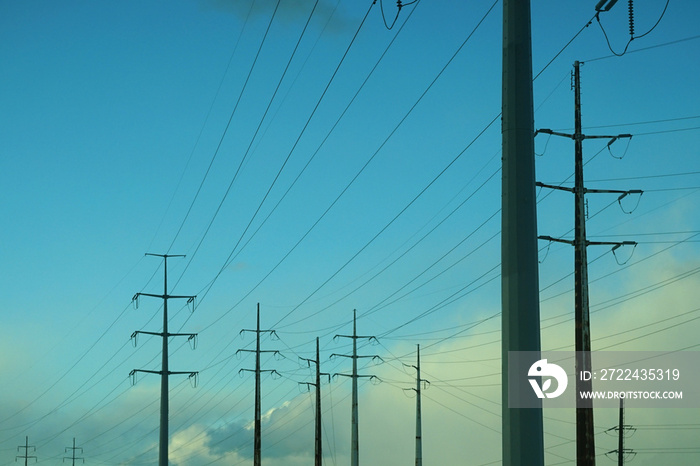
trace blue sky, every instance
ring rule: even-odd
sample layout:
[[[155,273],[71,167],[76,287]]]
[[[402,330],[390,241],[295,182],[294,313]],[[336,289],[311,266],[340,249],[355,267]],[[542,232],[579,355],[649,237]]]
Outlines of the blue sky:
[[[379,345],[361,345],[360,354],[378,354],[387,362],[364,366],[361,373],[381,376],[382,384],[360,383],[361,460],[369,465],[412,462],[414,401],[403,389],[414,385],[415,344],[421,344],[423,374],[432,384],[424,394],[424,459],[434,464],[455,464],[467,455],[480,465],[500,463],[500,213],[501,2],[420,1],[404,7],[397,16],[396,3],[343,2],[312,0],[276,1],[185,0],[174,2],[0,2],[0,180],[4,226],[0,232],[0,279],[2,294],[0,464],[12,464],[27,435],[40,460],[60,461],[74,436],[90,464],[152,465],[157,457],[159,377],[143,374],[132,388],[128,375],[132,369],[160,370],[159,339],[141,335],[134,349],[129,337],[135,330],[161,331],[159,301],[143,297],[136,310],[130,300],[136,292],[162,293],[163,262],[144,253],[188,255],[168,260],[170,293],[199,296],[194,314],[177,300],[169,305],[171,331],[200,333],[194,352],[183,339],[171,339],[171,370],[200,371],[197,389],[178,375],[171,379],[171,463],[180,465],[249,464],[252,452],[253,378],[239,369],[253,367],[254,359],[236,350],[252,348],[255,313],[260,302],[263,328],[276,329],[279,339],[264,338],[262,347],[282,352],[284,359],[263,358],[263,368],[279,370],[282,378],[263,377],[263,459],[270,465],[309,464],[313,449],[313,401],[298,382],[311,381],[312,373],[298,358],[311,356],[318,336],[324,372],[349,372],[349,360],[328,357],[350,352],[349,342],[332,336],[350,333],[353,308],[358,312],[358,333],[378,336]],[[585,141],[585,175],[590,188],[645,190],[618,203],[614,195],[588,195],[588,238],[599,241],[637,240],[637,248],[589,249],[593,349],[666,351],[697,347],[700,171],[698,141],[700,122],[698,2],[682,1],[657,1],[635,3],[635,35],[625,54],[629,31],[626,1],[599,17],[610,44],[594,17],[594,3],[541,0],[532,3],[535,127],[568,132],[573,126],[572,64],[582,60],[583,127],[587,134],[634,134],[630,142]],[[539,243],[543,349],[573,348],[573,251],[567,245]],[[637,450],[636,464],[696,464],[699,452],[661,453],[643,449],[696,446],[698,411],[648,410],[628,411],[628,423],[641,427],[627,446]],[[349,458],[350,381],[339,376],[323,387],[325,464],[344,464]],[[554,185],[572,181],[573,143],[541,134],[535,140],[537,180]],[[545,414],[546,464],[569,464],[575,456],[573,413],[557,410]],[[568,236],[574,222],[570,194],[538,192],[538,230],[541,235]],[[596,416],[599,456],[617,446],[603,431],[616,423],[617,412],[602,409]]]

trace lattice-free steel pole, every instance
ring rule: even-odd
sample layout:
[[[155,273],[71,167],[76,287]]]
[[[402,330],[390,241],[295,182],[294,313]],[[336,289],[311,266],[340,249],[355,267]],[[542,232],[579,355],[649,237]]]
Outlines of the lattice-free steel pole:
[[[508,384],[524,381],[508,381],[508,351],[540,351],[540,330],[537,235],[535,191],[534,134],[530,8],[530,0],[504,0],[503,35],[502,171],[502,257],[501,264],[502,286],[502,461],[505,466],[540,466],[544,464],[543,429],[541,402],[537,408],[512,409],[508,407]]]

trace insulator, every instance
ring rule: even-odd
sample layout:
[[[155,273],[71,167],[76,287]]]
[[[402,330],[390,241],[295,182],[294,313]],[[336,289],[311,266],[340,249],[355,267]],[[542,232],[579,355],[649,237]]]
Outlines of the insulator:
[[[629,25],[630,33],[631,38],[634,38],[634,19],[633,4],[633,0],[628,0],[629,21]]]

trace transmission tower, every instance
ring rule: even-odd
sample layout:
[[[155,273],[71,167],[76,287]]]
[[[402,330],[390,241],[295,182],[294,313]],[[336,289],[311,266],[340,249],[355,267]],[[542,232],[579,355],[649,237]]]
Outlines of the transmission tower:
[[[247,329],[243,329],[240,333],[248,331],[256,333],[256,350],[239,349],[236,353],[243,352],[255,352],[255,369],[241,369],[239,373],[246,371],[255,373],[255,413],[254,436],[254,466],[261,466],[261,391],[260,376],[261,372],[270,372],[274,374],[281,375],[275,370],[261,370],[260,365],[260,353],[273,353],[275,356],[281,354],[276,350],[260,350],[260,335],[264,333],[269,333],[276,336],[275,330],[260,330],[260,305],[258,302],[257,307],[257,326],[255,330]]]
[[[422,432],[421,409],[421,385],[429,385],[429,382],[425,379],[421,379],[420,366],[420,345],[417,345],[417,362],[415,366],[411,365],[405,365],[414,368],[416,371],[416,388],[406,389],[404,390],[413,390],[416,394],[416,434],[415,457],[415,466],[422,466]]]
[[[31,448],[33,450],[32,451],[36,452],[36,447],[34,446],[30,446],[28,443],[28,436],[26,436],[25,439],[25,445],[23,446],[18,446],[17,449],[19,452],[21,448],[22,449],[24,450],[24,455],[20,456],[16,456],[16,461],[18,457],[19,458],[23,458],[26,466],[28,465],[28,459],[33,459],[37,462],[37,457],[35,456],[29,456],[28,453]]]
[[[83,464],[85,462],[84,458],[80,457],[76,457],[76,451],[79,450],[83,453],[83,448],[75,446],[76,442],[75,441],[75,436],[73,439],[73,446],[71,447],[66,447],[64,451],[64,453],[68,451],[69,450],[71,450],[71,457],[64,457],[63,459],[64,463],[66,459],[68,459],[72,460],[72,466],[75,466],[75,460],[77,459],[82,460]]]
[[[635,242],[594,242],[586,240],[586,208],[585,193],[615,193],[620,194],[618,201],[632,193],[642,194],[640,190],[623,191],[613,190],[588,189],[584,187],[582,143],[584,139],[602,138],[611,140],[608,145],[621,138],[631,138],[631,134],[622,134],[614,136],[586,135],[582,134],[580,86],[580,64],[577,60],[574,64],[575,121],[575,134],[556,132],[549,129],[542,129],[535,132],[571,138],[575,142],[575,179],[573,189],[536,182],[539,187],[568,191],[575,195],[575,237],[573,241],[549,236],[540,236],[541,239],[573,245],[575,250],[575,328],[576,374],[586,371],[592,371],[591,358],[591,349],[587,259],[587,245],[613,245],[613,251],[623,245],[636,245]],[[595,447],[593,409],[592,399],[577,397],[576,417],[577,441],[577,466],[595,466]],[[577,375],[576,380],[577,393],[592,391],[592,380],[581,380]]]
[[[357,359],[362,358],[382,359],[377,355],[373,355],[357,356],[357,340],[362,339],[373,340],[377,341],[375,336],[358,336],[356,332],[356,310],[353,310],[353,335],[335,335],[334,338],[348,338],[352,339],[353,351],[352,355],[331,354],[331,358],[338,357],[352,358],[352,374],[337,373],[333,376],[342,376],[352,378],[352,403],[351,426],[351,466],[359,466],[359,444],[358,399],[358,386],[357,382],[359,378],[366,378],[379,381],[379,378],[373,375],[358,375],[357,370]]]
[[[300,384],[316,387],[316,402],[315,425],[315,466],[322,466],[322,430],[321,417],[322,413],[321,408],[321,376],[323,375],[328,376],[330,382],[330,374],[321,372],[320,369],[319,344],[319,339],[317,336],[316,341],[316,359],[299,358],[307,362],[308,365],[315,364],[316,370],[316,374],[315,383],[309,382],[300,382]]]
[[[160,422],[159,447],[159,453],[158,466],[168,466],[169,418],[169,392],[168,379],[170,375],[187,374],[196,383],[198,372],[177,372],[169,370],[168,359],[168,345],[169,337],[178,336],[187,336],[192,345],[196,347],[196,340],[197,334],[183,333],[168,333],[168,299],[188,299],[187,303],[193,303],[193,312],[195,296],[177,296],[168,294],[167,275],[167,258],[172,257],[186,257],[182,255],[152,254],[147,252],[147,256],[162,257],[164,262],[164,291],[162,295],[145,293],[138,293],[134,295],[133,300],[138,308],[139,296],[145,296],[163,299],[163,332],[157,332],[135,331],[132,335],[135,345],[138,334],[144,334],[162,337],[162,371],[135,369],[131,371],[132,382],[136,383],[136,372],[152,373],[161,375]]]

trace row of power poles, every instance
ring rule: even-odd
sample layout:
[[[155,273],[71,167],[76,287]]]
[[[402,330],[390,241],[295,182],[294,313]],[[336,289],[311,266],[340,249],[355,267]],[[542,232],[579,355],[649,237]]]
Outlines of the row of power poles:
[[[29,451],[36,452],[36,446],[29,445],[28,436],[25,436],[25,444],[17,447],[18,451],[24,450],[24,454],[16,456],[16,462],[18,458],[19,459],[24,459],[25,466],[27,466],[30,459],[33,459],[35,462],[38,461],[37,456],[33,455],[29,455]],[[73,437],[73,447],[66,447],[64,452],[71,451],[71,457],[63,457],[64,463],[66,459],[73,461],[72,462],[72,466],[76,466],[75,465],[76,460],[81,460],[84,464],[84,458],[75,456],[79,449],[82,455],[83,451],[82,447],[76,447],[76,441]]]
[[[131,335],[135,342],[139,334],[158,336],[162,338],[162,370],[158,371],[139,369],[132,370],[130,374],[134,380],[137,372],[153,373],[161,376],[159,452],[158,466],[168,466],[169,420],[169,408],[168,379],[170,375],[185,374],[196,380],[198,373],[190,371],[169,371],[168,346],[168,338],[176,336],[186,336],[192,341],[196,341],[197,334],[189,333],[169,333],[168,328],[168,299],[187,299],[188,303],[194,302],[195,296],[170,295],[168,291],[167,270],[167,259],[171,257],[185,257],[179,255],[157,254],[146,254],[163,258],[164,270],[164,294],[137,293],[133,299],[137,305],[141,295],[163,299],[163,332],[136,331]],[[338,373],[332,375],[352,378],[351,449],[351,466],[359,466],[358,378],[379,379],[374,375],[358,374],[357,361],[364,358],[381,359],[378,355],[357,355],[357,340],[377,340],[374,336],[357,335],[356,311],[353,311],[353,333],[349,335],[337,335],[333,338],[347,338],[352,340],[352,354],[332,354],[330,358],[343,357],[352,359],[352,374]],[[238,372],[250,371],[255,373],[255,410],[254,433],[254,466],[261,466],[261,373],[266,372],[279,375],[275,369],[261,369],[260,357],[262,353],[281,354],[276,350],[262,350],[260,341],[263,334],[275,335],[275,330],[263,330],[260,326],[260,305],[257,304],[256,329],[244,329],[240,332],[254,332],[256,336],[256,350],[240,349],[236,353],[245,352],[255,353],[255,369],[242,369]],[[319,342],[317,337],[316,344],[316,360],[301,358],[309,364],[313,363],[316,367],[316,382],[303,382],[308,386],[314,386],[316,390],[315,449],[315,466],[322,466],[321,403],[321,376],[331,376],[320,371]],[[416,466],[422,466],[421,411],[420,386],[426,381],[420,378],[420,354],[418,349],[417,365],[413,366],[417,371],[416,386],[417,401],[416,410]],[[24,459],[31,458],[27,453],[29,449],[28,438]],[[73,446],[73,458],[77,448]]]

